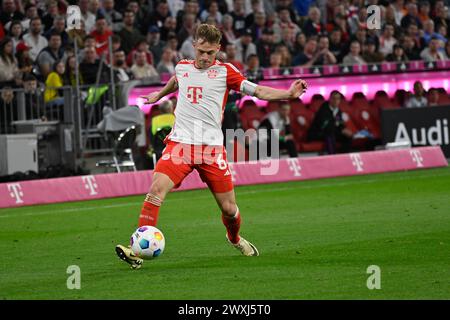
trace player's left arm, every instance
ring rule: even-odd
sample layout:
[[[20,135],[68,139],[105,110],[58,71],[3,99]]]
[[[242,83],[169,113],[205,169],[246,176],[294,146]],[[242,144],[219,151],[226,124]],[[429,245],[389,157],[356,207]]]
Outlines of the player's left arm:
[[[243,84],[243,92],[247,94],[253,95],[260,99],[269,101],[278,100],[296,99],[300,97],[304,93],[306,92],[308,86],[306,80],[298,79],[293,82],[288,90],[280,89],[276,89],[271,87],[259,85],[253,86],[253,88],[248,88],[246,83]]]

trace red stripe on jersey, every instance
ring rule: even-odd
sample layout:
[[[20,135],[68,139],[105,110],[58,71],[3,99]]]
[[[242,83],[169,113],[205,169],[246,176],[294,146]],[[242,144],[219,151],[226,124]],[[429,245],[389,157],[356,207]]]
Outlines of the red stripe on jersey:
[[[219,65],[224,66],[226,67],[227,71],[227,88],[235,91],[240,92],[240,89],[242,81],[246,80],[246,79],[240,72],[236,67],[229,63],[219,63]]]

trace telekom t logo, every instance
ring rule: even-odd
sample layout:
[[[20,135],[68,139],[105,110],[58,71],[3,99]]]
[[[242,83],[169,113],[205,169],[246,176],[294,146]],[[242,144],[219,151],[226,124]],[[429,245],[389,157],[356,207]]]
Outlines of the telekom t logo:
[[[301,167],[298,161],[298,159],[292,158],[287,159],[287,160],[289,164],[289,169],[294,172],[294,176],[301,176]]]
[[[191,103],[196,104],[200,103],[197,101],[202,98],[202,93],[201,95],[203,88],[201,87],[193,86],[189,86],[187,87],[188,95],[187,93],[187,98],[191,99]]]
[[[417,167],[423,167],[423,158],[419,150],[410,150],[410,154],[412,158],[412,159],[415,163],[416,161]]]
[[[83,176],[82,178],[82,182],[83,180],[86,189],[90,191],[90,194],[88,195],[96,195],[98,194],[97,190],[96,190],[98,186],[96,182],[95,178],[93,175],[89,175],[87,176]]]
[[[13,183],[11,184],[7,184],[8,191],[10,192],[10,196],[16,200],[16,204],[20,204],[24,202],[22,199],[23,195],[23,193],[21,187],[19,183]]]
[[[349,155],[352,161],[353,166],[357,167],[356,168],[356,171],[361,172],[363,171],[363,164],[364,164],[359,153],[353,153]]]

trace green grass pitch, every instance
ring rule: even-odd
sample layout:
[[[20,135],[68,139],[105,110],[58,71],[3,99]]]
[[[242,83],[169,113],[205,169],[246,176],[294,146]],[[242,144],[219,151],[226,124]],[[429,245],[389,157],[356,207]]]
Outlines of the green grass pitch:
[[[166,235],[166,250],[162,256],[152,261],[146,261],[142,269],[134,271],[116,257],[113,246],[118,243],[128,244],[131,233],[135,230],[143,196],[131,197],[0,210],[0,299],[450,299],[450,168],[428,170],[240,187],[236,188],[237,199],[243,218],[242,235],[255,243],[260,251],[260,257],[245,257],[225,242],[225,233],[216,204],[208,190],[184,191],[169,194],[160,212],[159,227]],[[67,289],[67,267],[75,264],[81,268],[81,290]],[[381,269],[381,289],[369,290],[366,285],[369,275],[366,268],[375,264]]]

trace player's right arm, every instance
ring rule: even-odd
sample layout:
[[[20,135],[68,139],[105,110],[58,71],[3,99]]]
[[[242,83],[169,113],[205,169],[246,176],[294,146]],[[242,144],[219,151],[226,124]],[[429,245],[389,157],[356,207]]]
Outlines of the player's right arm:
[[[151,93],[147,95],[139,96],[142,98],[147,100],[143,103],[146,104],[151,104],[155,103],[165,96],[178,90],[178,83],[175,76],[172,76],[166,84],[160,91],[156,91]]]

